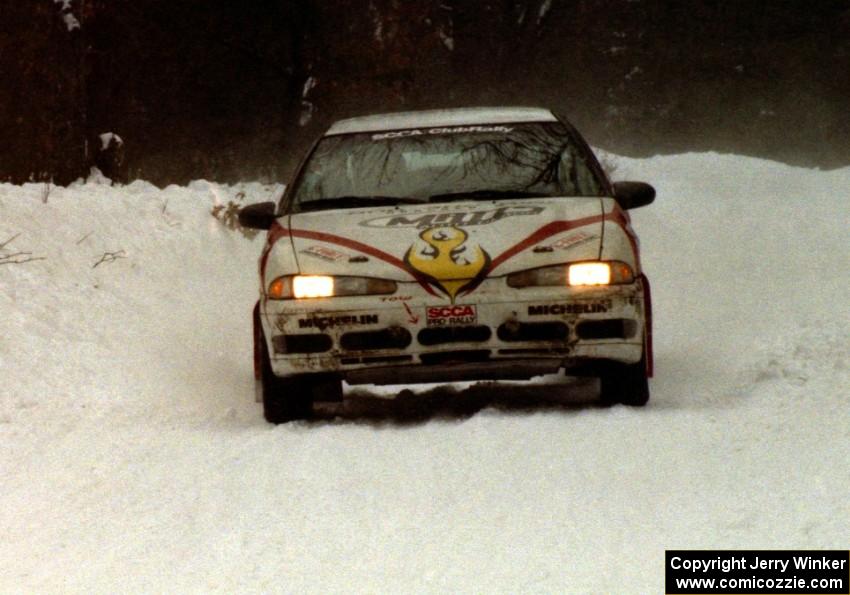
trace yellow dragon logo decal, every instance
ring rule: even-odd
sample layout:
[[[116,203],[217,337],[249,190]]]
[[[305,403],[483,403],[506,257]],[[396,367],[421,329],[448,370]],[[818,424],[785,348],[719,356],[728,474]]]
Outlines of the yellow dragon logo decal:
[[[484,279],[490,263],[490,256],[480,246],[467,243],[468,235],[463,229],[456,227],[434,227],[423,230],[419,235],[421,242],[417,241],[409,248],[404,257],[404,262],[421,277],[447,295],[453,304],[458,295],[471,291]]]

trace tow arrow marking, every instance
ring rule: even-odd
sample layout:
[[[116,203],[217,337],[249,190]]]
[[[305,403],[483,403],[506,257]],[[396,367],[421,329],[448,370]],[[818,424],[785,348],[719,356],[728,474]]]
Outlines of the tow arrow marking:
[[[402,302],[402,304],[406,310],[409,315],[409,322],[413,323],[414,324],[418,323],[419,319],[419,316],[414,314],[413,312],[407,304],[406,302]]]

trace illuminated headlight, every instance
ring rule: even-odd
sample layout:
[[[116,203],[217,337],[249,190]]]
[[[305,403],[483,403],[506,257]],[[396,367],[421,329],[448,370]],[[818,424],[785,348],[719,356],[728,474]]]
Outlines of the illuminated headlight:
[[[293,295],[296,299],[307,298],[330,297],[334,295],[335,284],[333,277],[327,276],[295,276],[292,280],[292,291]]]
[[[619,284],[625,284],[634,282],[634,273],[628,264],[617,261],[592,261],[543,267],[514,273],[507,276],[507,283],[510,287],[521,288],[539,286],[585,286]]]
[[[395,281],[363,277],[308,275],[291,275],[277,278],[270,283],[268,289],[268,298],[273,299],[303,299],[329,297],[361,295],[391,294],[396,291],[397,285]]]
[[[588,262],[572,264],[567,267],[567,282],[569,286],[590,285],[608,285],[611,281],[611,268],[609,264],[604,262]]]

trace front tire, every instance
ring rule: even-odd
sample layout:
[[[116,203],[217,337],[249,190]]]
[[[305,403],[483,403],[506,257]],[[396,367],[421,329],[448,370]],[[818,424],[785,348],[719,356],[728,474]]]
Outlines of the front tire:
[[[650,397],[645,354],[638,363],[632,364],[612,364],[600,377],[600,400],[603,405],[610,406],[618,403],[630,406],[645,406]]]
[[[311,416],[313,400],[311,386],[306,382],[297,378],[291,379],[277,377],[272,370],[265,340],[261,338],[261,379],[262,399],[265,419],[271,424],[278,424],[301,419],[307,419]]]

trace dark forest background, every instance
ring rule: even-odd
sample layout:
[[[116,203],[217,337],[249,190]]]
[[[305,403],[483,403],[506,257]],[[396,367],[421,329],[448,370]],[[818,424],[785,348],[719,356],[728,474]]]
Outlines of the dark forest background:
[[[124,138],[124,161],[116,175],[125,179],[143,178],[162,185],[195,179],[284,181],[306,147],[334,119],[373,112],[447,106],[515,104],[548,106],[569,117],[594,145],[629,155],[708,150],[756,155],[807,166],[834,167],[850,164],[850,0],[439,0],[0,0],[0,181],[52,180],[62,185],[86,174],[98,155],[100,133],[113,132]]]

